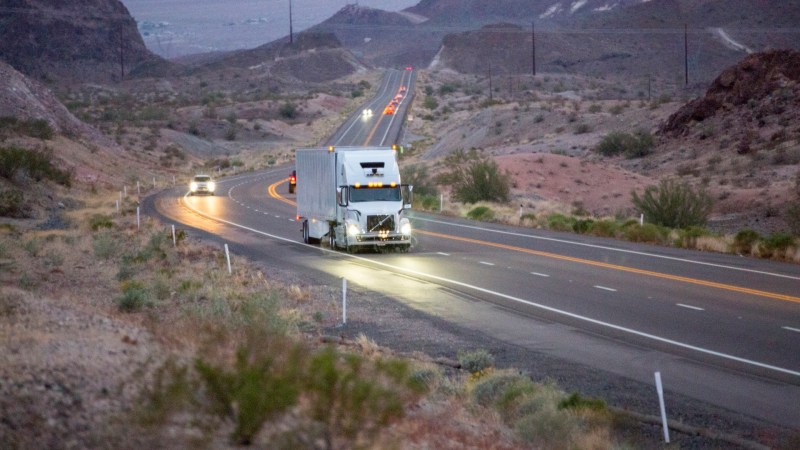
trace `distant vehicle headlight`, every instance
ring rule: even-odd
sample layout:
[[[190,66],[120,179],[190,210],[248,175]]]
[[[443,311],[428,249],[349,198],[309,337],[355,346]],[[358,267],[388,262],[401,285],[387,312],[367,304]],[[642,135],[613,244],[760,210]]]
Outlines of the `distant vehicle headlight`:
[[[198,186],[196,182],[191,182],[190,185],[190,191],[194,192],[195,191],[196,191]]]
[[[210,192],[214,192],[215,190],[215,183],[213,182],[208,182],[207,187],[208,185],[208,189]]]
[[[401,234],[404,235],[410,235],[412,230],[411,224],[409,220],[404,218],[401,222],[400,229]]]

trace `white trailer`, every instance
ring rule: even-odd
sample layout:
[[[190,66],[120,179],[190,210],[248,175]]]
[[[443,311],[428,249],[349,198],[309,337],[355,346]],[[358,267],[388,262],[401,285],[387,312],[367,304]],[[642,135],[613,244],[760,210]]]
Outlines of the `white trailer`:
[[[391,246],[406,252],[411,246],[411,225],[409,219],[403,216],[404,211],[411,207],[412,186],[402,185],[395,150],[384,147],[331,147],[325,148],[297,149],[296,154],[296,172],[297,216],[302,222],[303,242],[316,244],[326,238],[331,248],[340,248],[350,251],[360,248]]]

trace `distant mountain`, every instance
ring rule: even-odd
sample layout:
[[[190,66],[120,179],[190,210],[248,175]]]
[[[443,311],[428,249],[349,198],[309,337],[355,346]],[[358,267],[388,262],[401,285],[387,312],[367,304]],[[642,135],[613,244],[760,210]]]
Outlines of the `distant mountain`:
[[[690,86],[705,86],[725,68],[737,62],[749,53],[775,48],[800,48],[800,33],[795,24],[800,22],[800,2],[766,2],[762,0],[584,0],[564,1],[541,0],[422,0],[419,4],[400,12],[387,12],[355,5],[348,5],[313,29],[332,33],[365,64],[386,67],[419,66],[426,67],[433,63],[465,73],[486,74],[490,65],[495,74],[531,74],[533,52],[532,23],[536,30],[536,68],[540,73],[569,73],[643,80],[651,77],[663,84],[684,85],[687,62]]]
[[[108,81],[133,76],[166,73],[171,65],[146,49],[135,22],[123,4],[118,0],[5,0],[0,10],[0,59],[27,75],[44,80]]]

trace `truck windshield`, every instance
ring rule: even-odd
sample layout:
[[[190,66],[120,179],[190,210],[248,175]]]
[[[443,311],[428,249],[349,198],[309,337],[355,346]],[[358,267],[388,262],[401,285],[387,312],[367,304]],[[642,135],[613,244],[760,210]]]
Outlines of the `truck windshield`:
[[[361,202],[384,201],[401,201],[401,194],[400,187],[387,187],[385,188],[368,188],[350,189],[349,197],[351,202]]]

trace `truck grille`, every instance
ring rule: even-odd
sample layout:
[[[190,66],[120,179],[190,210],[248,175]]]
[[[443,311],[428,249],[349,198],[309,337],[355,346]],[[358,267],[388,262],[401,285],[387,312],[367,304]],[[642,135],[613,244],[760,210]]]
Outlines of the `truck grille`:
[[[393,231],[395,228],[393,215],[371,215],[367,217],[367,232],[389,231]]]

